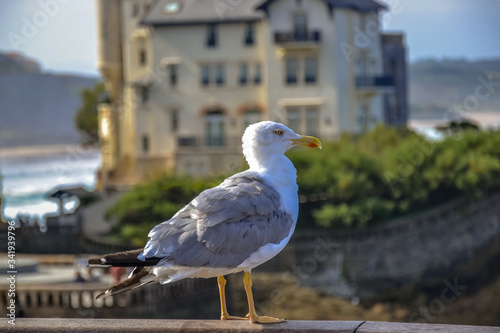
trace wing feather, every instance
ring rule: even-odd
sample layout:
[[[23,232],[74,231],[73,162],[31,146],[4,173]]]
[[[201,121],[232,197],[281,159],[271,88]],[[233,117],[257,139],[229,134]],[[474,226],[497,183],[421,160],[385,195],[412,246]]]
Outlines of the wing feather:
[[[235,175],[227,179],[219,186],[204,191],[170,220],[162,223],[153,228],[149,234],[150,239],[143,252],[145,257],[162,257],[160,264],[167,264],[194,267],[208,266],[213,267],[236,267],[262,246],[271,243],[279,244],[288,234],[293,225],[292,217],[281,208],[280,195],[276,190],[266,184],[256,173],[247,171]]]

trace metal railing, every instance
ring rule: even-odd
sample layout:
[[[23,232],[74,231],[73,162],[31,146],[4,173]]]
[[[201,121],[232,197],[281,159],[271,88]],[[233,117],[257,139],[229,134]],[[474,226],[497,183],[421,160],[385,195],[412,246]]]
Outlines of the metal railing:
[[[299,43],[308,42],[321,43],[321,31],[315,30],[310,31],[295,31],[279,32],[275,32],[274,37],[276,44],[285,43]]]
[[[71,283],[63,284],[25,285],[19,286],[16,290],[16,312],[22,311],[22,316],[35,318],[48,317],[59,317],[74,318],[78,317],[103,318],[132,318],[139,316],[153,318],[186,318],[193,317],[210,318],[207,313],[200,313],[199,308],[205,304],[213,308],[218,308],[218,293],[215,279],[187,279],[164,285],[156,283],[124,293],[102,299],[96,299],[97,295],[110,286],[106,283],[99,282],[93,283]],[[0,303],[2,316],[5,317],[6,308],[10,301],[8,288],[4,287],[0,289]]]
[[[360,88],[375,87],[389,87],[394,86],[394,80],[392,76],[359,76],[357,77],[356,78],[356,87]]]

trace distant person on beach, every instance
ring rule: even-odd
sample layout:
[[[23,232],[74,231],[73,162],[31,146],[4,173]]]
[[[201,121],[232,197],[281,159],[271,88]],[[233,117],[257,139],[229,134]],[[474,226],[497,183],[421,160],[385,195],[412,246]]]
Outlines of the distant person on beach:
[[[75,282],[80,283],[85,282],[85,280],[82,276],[80,271],[77,270],[76,273],[76,277],[74,281]]]

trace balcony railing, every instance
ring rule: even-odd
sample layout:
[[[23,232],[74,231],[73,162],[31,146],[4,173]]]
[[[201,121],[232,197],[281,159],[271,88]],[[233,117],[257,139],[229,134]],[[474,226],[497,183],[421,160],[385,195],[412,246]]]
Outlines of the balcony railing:
[[[275,44],[290,43],[302,43],[311,42],[319,44],[321,41],[321,31],[315,30],[305,31],[304,32],[300,31],[279,32],[275,32]]]
[[[218,293],[216,287],[216,281],[212,279],[187,279],[170,284],[162,285],[157,283],[125,293],[102,299],[96,299],[97,294],[109,287],[109,283],[97,282],[71,283],[32,285],[18,285],[16,289],[16,296],[15,309],[22,312],[25,317],[37,317],[41,318],[54,317],[119,318],[164,318],[170,316],[181,318],[186,318],[198,316],[202,318],[211,318],[211,312],[199,310],[205,308],[218,308]],[[0,303],[2,318],[6,318],[5,309],[9,313],[10,298],[8,287],[4,286],[0,288]],[[21,328],[20,332],[25,332],[22,323],[23,318],[15,321]],[[0,332],[4,332],[5,325],[2,321]],[[72,328],[70,332],[79,332]],[[52,330],[45,330],[45,332],[55,332]],[[93,332],[101,332],[100,329]]]
[[[356,87],[361,88],[374,88],[379,87],[381,88],[386,87],[390,87],[394,86],[394,81],[392,76],[360,76],[356,77]]]

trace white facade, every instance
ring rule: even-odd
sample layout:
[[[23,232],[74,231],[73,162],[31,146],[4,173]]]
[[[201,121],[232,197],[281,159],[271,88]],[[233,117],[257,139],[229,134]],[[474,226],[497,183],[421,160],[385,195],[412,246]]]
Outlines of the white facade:
[[[115,183],[134,183],[159,170],[174,169],[179,173],[199,175],[214,171],[228,171],[241,163],[240,139],[246,125],[256,121],[268,119],[284,123],[301,133],[329,139],[338,137],[342,132],[359,133],[384,120],[383,96],[392,90],[392,86],[376,80],[384,75],[381,36],[378,23],[380,4],[373,2],[376,10],[338,6],[323,0],[293,0],[224,2],[226,7],[216,8],[215,2],[199,0],[160,1],[148,3],[136,0],[100,0],[101,70],[108,85],[121,87],[109,109],[111,114],[119,114],[107,120],[113,123],[115,137],[107,139],[116,142],[116,149],[105,150],[109,157],[104,169]],[[116,47],[116,43],[106,43],[112,33],[121,36],[121,77],[108,75],[106,64],[113,62],[105,48]],[[114,28],[106,24],[108,20],[122,23]],[[102,15],[114,10],[114,21]],[[101,122],[106,113],[101,112]]]

